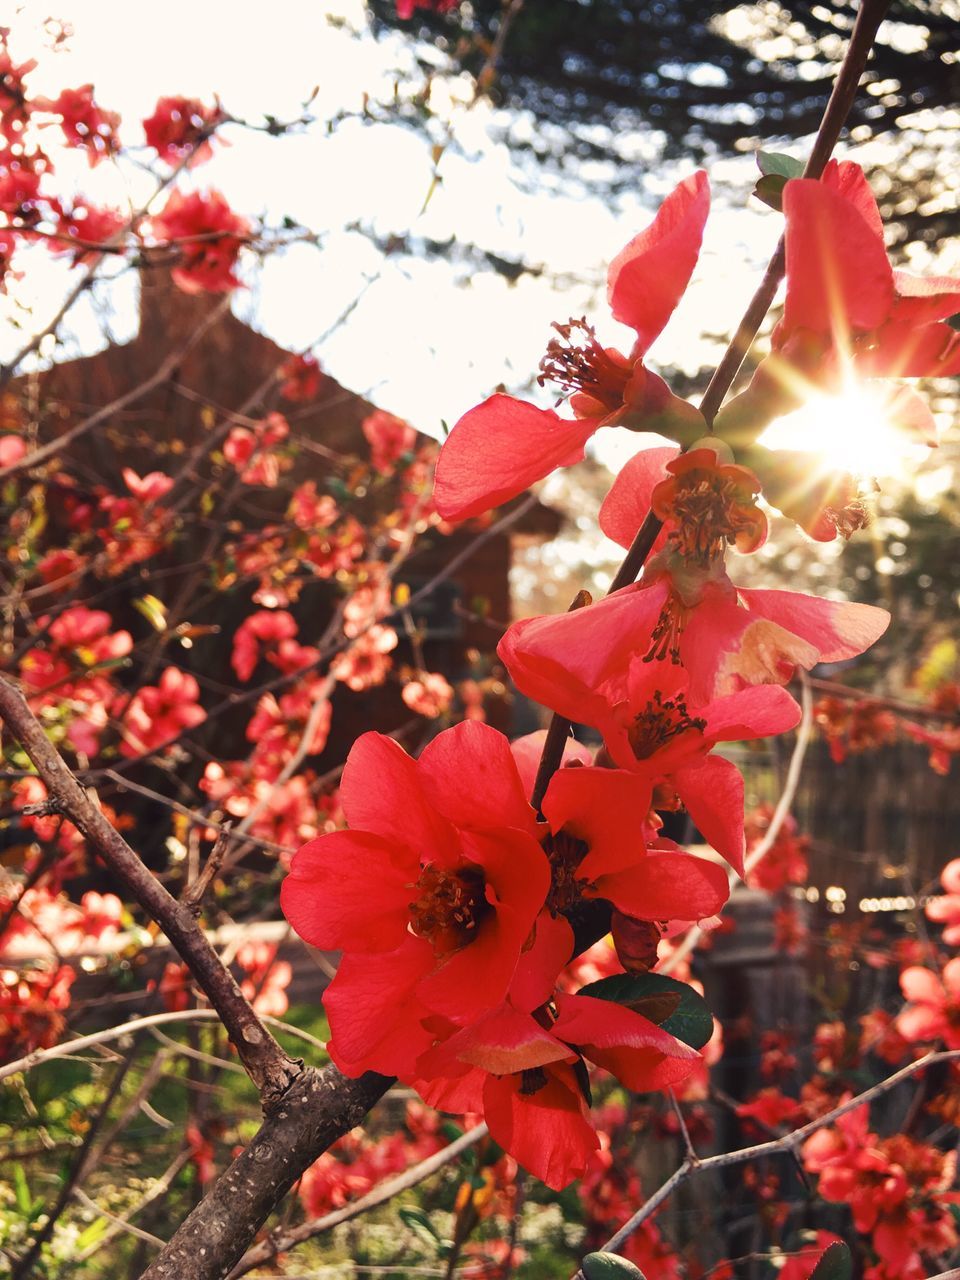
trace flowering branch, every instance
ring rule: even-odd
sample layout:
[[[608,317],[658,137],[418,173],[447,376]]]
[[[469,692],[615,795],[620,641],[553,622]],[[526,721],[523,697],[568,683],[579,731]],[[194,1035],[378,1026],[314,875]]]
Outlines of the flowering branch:
[[[889,0],[862,0],[850,40],[803,174],[807,178],[820,177],[833,150],[854,100],[876,33],[889,5]],[[709,382],[700,404],[700,411],[709,429],[747,354],[771,305],[785,270],[784,239],[782,235],[776,250],[735,334]],[[610,595],[636,580],[664,525],[651,509],[646,516],[609,588]],[[571,721],[553,713],[537,776],[537,789],[532,802],[538,805],[552,776],[560,766],[564,744],[570,732]]]
[[[858,1108],[868,1104],[925,1068],[960,1060],[960,1050],[950,1050],[926,1055],[809,1123],[778,1138],[731,1152],[693,1159],[688,1156],[671,1176],[603,1246],[604,1251],[617,1252],[636,1230],[684,1183],[696,1172],[727,1167],[775,1154],[795,1156],[798,1149],[809,1136]]]

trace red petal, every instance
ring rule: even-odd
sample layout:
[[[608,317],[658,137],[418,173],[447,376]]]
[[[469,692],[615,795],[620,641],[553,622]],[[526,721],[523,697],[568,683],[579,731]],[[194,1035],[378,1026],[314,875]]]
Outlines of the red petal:
[[[665,466],[680,454],[679,448],[672,447],[643,449],[626,463],[617,476],[600,508],[599,523],[604,534],[625,548],[629,547],[650,509],[652,491],[666,476]],[[661,543],[666,534],[665,530],[660,536]]]
[[[438,511],[446,520],[462,520],[485,512],[515,497],[559,466],[569,466],[583,459],[584,446],[600,425],[599,419],[566,421],[550,410],[544,410],[499,393],[466,413],[453,428],[440,453],[436,469],[434,499]]]
[[[547,730],[539,730],[511,742],[510,747],[519,773],[524,794],[528,796],[532,793],[541,757],[547,734]],[[584,765],[593,765],[593,752],[574,738],[568,737],[565,742],[561,762],[562,766],[574,761]]]
[[[496,912],[479,927],[476,939],[451,956],[438,971],[423,979],[419,988],[420,998],[435,1012],[462,1020],[476,1017],[504,998],[517,966],[521,950],[544,903],[550,880],[549,865],[540,845],[529,835],[504,828],[492,834],[464,833],[464,855],[483,867],[487,881],[487,895]]]
[[[422,752],[416,766],[418,780],[423,793],[433,809],[461,829],[491,830],[512,827],[536,837],[537,832],[536,815],[527,798],[508,739],[500,732],[480,721],[463,721],[437,735]]]
[[[585,842],[590,847],[578,871],[578,877],[593,882],[601,875],[617,871],[645,858],[646,850],[644,827],[652,801],[652,783],[644,776],[622,770],[597,768],[580,768],[559,771],[552,777],[541,808],[554,833],[564,828],[567,833]]]
[[[289,873],[281,885],[281,908],[296,932],[309,943],[322,949],[373,952],[389,951],[401,945],[406,934],[412,883],[419,873],[419,862],[411,851],[364,832],[343,831],[326,834],[304,845],[293,857]]]
[[[509,991],[510,1002],[517,1009],[528,1012],[547,1002],[553,994],[559,973],[571,959],[574,943],[573,929],[563,916],[554,917],[545,909],[540,914],[535,924],[534,940],[532,946],[521,954]]]
[[[440,1111],[461,1114],[468,1112],[483,1112],[483,1089],[488,1074],[476,1068],[469,1068],[459,1077],[439,1077],[431,1080],[415,1079],[410,1082],[426,1103]]]
[[[744,785],[742,776],[734,764],[718,756],[712,755],[678,768],[671,776],[671,780],[692,820],[707,842],[742,876],[744,852]]]
[[[830,187],[855,207],[875,236],[883,240],[883,225],[877,203],[862,168],[854,162],[831,159],[825,167],[820,180],[823,185]]]
[[[899,377],[954,376],[960,372],[960,334],[945,322],[918,326],[893,320],[880,330],[876,347],[857,356],[855,363],[860,372],[870,377]]]
[[[707,722],[703,737],[712,744],[718,741],[740,741],[782,734],[796,727],[801,718],[800,707],[792,696],[782,687],[775,685],[762,685],[748,688],[694,709],[691,713],[703,717]]]
[[[663,579],[649,586],[628,586],[596,603],[567,614],[526,619],[509,627],[497,650],[519,691],[577,723],[598,724],[608,712],[608,705],[624,698],[628,664],[634,654],[645,652],[667,594],[667,582]]]
[[[357,1076],[368,1070],[407,1076],[414,1072],[415,1061],[431,1044],[434,1036],[421,1025],[428,1012],[415,996],[416,981],[434,964],[431,948],[420,939],[410,937],[396,952],[378,956],[348,955],[343,957],[336,976],[324,994],[324,1006],[329,1018],[332,1036],[328,1049],[335,1063],[346,1075]]]
[[[415,762],[394,739],[369,731],[358,738],[351,749],[342,775],[340,799],[348,823],[355,831],[367,831],[414,850],[424,860],[448,861],[459,851],[455,833],[448,823],[430,807],[421,790]]]
[[[819,662],[836,662],[857,656],[870,647],[886,630],[891,616],[886,610],[865,604],[828,600],[800,593],[785,591],[742,589],[740,593],[752,614],[769,619],[819,648]]]
[[[612,1073],[629,1089],[639,1092],[666,1088],[686,1078],[701,1061],[700,1054],[638,1013],[612,1002],[588,996],[557,994],[556,1001],[559,1016],[552,1030],[556,1036],[579,1047],[588,1059]]]
[[[913,325],[926,325],[937,321],[949,319],[960,311],[960,279],[943,277],[920,278],[901,271],[894,271],[896,296],[891,320],[895,322],[901,320]]]
[[[892,309],[894,293],[893,276],[881,235],[868,225],[857,206],[829,187],[810,179],[793,179],[784,186],[783,208],[786,220],[786,264],[787,286],[783,322],[785,331],[801,328],[822,334],[830,334],[843,345],[854,331],[870,331],[880,326]]]
[[[453,1037],[445,1044],[448,1051],[455,1054],[458,1060],[495,1075],[507,1075],[557,1062],[574,1060],[575,1055],[570,1048],[538,1023],[530,1014],[520,1012],[505,1003]]]
[[[637,354],[645,352],[663,329],[684,293],[697,261],[710,202],[709,181],[702,170],[682,181],[664,201],[652,224],[633,239],[613,260],[608,271],[608,299],[614,318],[637,331]]]
[[[646,857],[639,859],[635,865],[614,873],[597,877],[590,895],[606,899],[626,914],[645,920],[702,919],[717,913],[729,897],[727,874],[719,865],[682,851],[677,852],[648,850]]]
[[[484,1089],[484,1114],[492,1137],[526,1169],[552,1189],[559,1190],[583,1174],[592,1155],[600,1146],[571,1067],[560,1064],[551,1068],[545,1085],[532,1094],[520,1094],[522,1076],[489,1077]]]

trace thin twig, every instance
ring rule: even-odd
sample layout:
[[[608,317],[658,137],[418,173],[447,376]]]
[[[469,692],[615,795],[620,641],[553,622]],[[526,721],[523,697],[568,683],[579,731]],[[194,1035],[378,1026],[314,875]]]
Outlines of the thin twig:
[[[386,1180],[358,1199],[317,1219],[310,1220],[285,1232],[272,1232],[269,1238],[249,1251],[229,1274],[226,1280],[238,1280],[254,1268],[272,1260],[276,1255],[358,1216],[392,1199],[400,1193],[413,1187],[456,1159],[466,1150],[488,1134],[487,1124],[481,1123],[463,1134],[446,1147],[392,1178]]]
[[[89,1048],[131,1035],[142,1029],[167,1023],[197,1020],[215,1020],[219,1015],[212,1008],[157,1013],[132,1020],[127,1023],[95,1032],[43,1049],[39,1049],[0,1067],[0,1081],[50,1061],[84,1052]]]
[[[774,1154],[794,1154],[804,1141],[815,1132],[832,1124],[843,1116],[881,1096],[925,1068],[960,1059],[960,1050],[950,1050],[926,1055],[902,1068],[889,1077],[843,1103],[824,1115],[781,1137],[735,1151],[702,1158],[695,1165],[688,1158],[658,1190],[602,1247],[604,1251],[616,1252],[677,1188],[696,1172],[739,1164]]]

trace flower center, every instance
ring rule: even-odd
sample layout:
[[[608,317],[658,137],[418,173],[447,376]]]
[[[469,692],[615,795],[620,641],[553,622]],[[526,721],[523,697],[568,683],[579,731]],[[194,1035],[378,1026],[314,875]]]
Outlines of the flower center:
[[[584,318],[572,319],[566,324],[553,323],[553,327],[559,336],[549,341],[537,381],[543,387],[548,381],[559,388],[563,398],[579,393],[585,394],[612,412],[622,407],[626,387],[631,371],[630,363],[623,357],[605,350],[597,341],[594,328]]]
[[[449,955],[469,944],[477,935],[478,927],[493,909],[486,898],[484,875],[480,869],[464,868],[452,873],[428,864],[415,884],[420,896],[410,905],[410,927],[415,934],[429,941],[438,957]]]
[[[824,507],[823,515],[835,528],[840,536],[847,540],[857,531],[867,526],[870,522],[870,514],[864,502],[857,497],[841,507]]]
[[[649,647],[643,658],[644,662],[668,659],[675,664],[680,664],[679,644],[689,611],[672,590],[665,601],[652,633]]]
[[[520,1096],[531,1096],[547,1085],[547,1074],[543,1067],[526,1068],[521,1071],[521,1081],[519,1089]]]
[[[581,898],[581,889],[576,873],[588,850],[586,843],[562,830],[546,839],[545,848],[551,867],[551,884],[546,903],[549,910],[554,917],[569,911]]]
[[[740,550],[750,551],[760,544],[766,531],[766,517],[756,505],[753,491],[742,479],[749,474],[741,468],[732,467],[696,467],[658,485],[652,499],[656,514],[675,523],[669,538],[681,556],[706,566],[721,558],[728,543],[737,545]]]
[[[628,740],[637,760],[647,760],[673,739],[689,731],[703,732],[707,722],[702,718],[690,716],[682,692],[671,699],[664,699],[658,690],[641,712],[635,716],[633,723],[628,731]]]

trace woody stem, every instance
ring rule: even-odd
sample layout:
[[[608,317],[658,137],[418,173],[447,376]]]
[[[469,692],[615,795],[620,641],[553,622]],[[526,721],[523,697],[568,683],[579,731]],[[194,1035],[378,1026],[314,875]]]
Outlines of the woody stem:
[[[852,34],[803,173],[804,177],[818,179],[831,155],[852,105],[877,32],[891,0],[862,0]],[[747,354],[773,301],[785,269],[785,247],[782,235],[776,249],[735,333],[708,384],[700,404],[700,409],[709,429]],[[561,764],[564,746],[571,729],[571,721],[554,713],[551,719],[539,765],[531,803],[538,809],[552,777]],[[662,523],[651,510],[647,514],[609,588],[613,592],[633,583],[638,576],[662,528]]]

